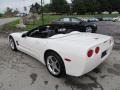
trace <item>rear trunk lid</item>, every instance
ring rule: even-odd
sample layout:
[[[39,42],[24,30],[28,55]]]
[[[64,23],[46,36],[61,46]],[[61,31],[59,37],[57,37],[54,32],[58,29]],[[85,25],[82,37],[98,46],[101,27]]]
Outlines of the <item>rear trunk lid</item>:
[[[67,43],[71,44],[69,43],[74,44],[72,43],[79,45],[86,46],[84,47],[90,46],[88,47],[92,46],[91,47],[94,45],[96,45],[107,41],[111,39],[112,39],[112,37],[104,35],[98,34],[89,33],[77,32],[71,32],[73,33],[65,34],[61,34],[50,37],[52,39],[57,39],[58,41],[62,41],[61,40],[66,42]]]

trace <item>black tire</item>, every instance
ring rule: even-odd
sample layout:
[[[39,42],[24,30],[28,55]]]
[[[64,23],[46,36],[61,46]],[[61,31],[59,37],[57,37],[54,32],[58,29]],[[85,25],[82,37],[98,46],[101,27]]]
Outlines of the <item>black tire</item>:
[[[97,30],[96,29],[92,29],[92,33],[96,33]]]
[[[51,51],[52,52],[48,52],[45,56],[45,60],[46,66],[48,70],[51,75],[58,78],[64,76],[65,74],[65,67],[61,57],[56,53]],[[49,68],[48,63],[47,65],[48,59],[51,55],[52,56],[56,58],[57,59],[60,66],[60,72],[57,74],[53,74],[51,70]]]
[[[12,36],[9,37],[9,42],[10,46],[13,51],[17,51],[17,48],[14,40]],[[13,48],[11,45],[13,42]]]

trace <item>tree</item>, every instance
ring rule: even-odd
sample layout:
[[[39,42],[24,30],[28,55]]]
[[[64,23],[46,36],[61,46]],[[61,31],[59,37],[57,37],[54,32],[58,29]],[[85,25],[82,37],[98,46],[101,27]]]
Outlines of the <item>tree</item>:
[[[37,2],[34,6],[33,3],[30,8],[30,12],[40,14],[41,12],[41,7]]]
[[[98,13],[100,11],[100,7],[101,3],[100,5],[99,0],[72,0],[72,2],[73,12],[77,12],[78,14],[82,14],[89,13],[93,14],[97,11]]]
[[[111,13],[113,11],[119,11],[120,13],[120,0],[72,0],[72,4],[73,12],[77,12],[79,14],[89,13],[94,14],[94,12],[96,12],[100,13],[104,11],[109,11]]]
[[[26,13],[27,11],[27,7],[25,5],[24,10]]]
[[[73,0],[72,3],[72,9],[73,13],[77,12],[77,14],[85,14],[86,10],[86,8],[84,4],[84,0]]]
[[[0,13],[0,17],[4,16],[2,15],[4,14]]]
[[[15,8],[17,9],[13,11],[13,14],[16,16],[19,12],[17,8]]]
[[[69,5],[66,0],[51,0],[52,11],[58,13],[62,13],[60,14],[64,13],[68,13],[70,9],[69,10]]]
[[[13,13],[11,8],[7,7],[5,12],[5,16],[13,16]]]
[[[93,13],[100,10],[100,4],[98,0],[84,0],[85,8],[86,6],[86,11],[92,13],[90,14],[95,14]]]
[[[5,12],[10,13],[12,13],[12,9],[8,7],[7,7]]]
[[[37,12],[36,11],[36,9],[34,5],[32,4],[30,8],[30,12],[33,13]]]
[[[111,6],[110,1],[113,1],[111,0],[99,0],[100,6],[100,12],[106,11],[110,11],[111,10]]]
[[[51,8],[51,4],[46,4],[45,6],[44,4],[43,10],[44,8],[44,12],[48,13],[52,11]]]
[[[41,12],[41,6],[37,3],[36,2],[35,6],[37,13],[40,14]]]
[[[110,9],[111,7],[110,12],[115,11],[117,10],[117,12],[118,10],[120,14],[120,0],[109,0],[110,6],[111,6]]]

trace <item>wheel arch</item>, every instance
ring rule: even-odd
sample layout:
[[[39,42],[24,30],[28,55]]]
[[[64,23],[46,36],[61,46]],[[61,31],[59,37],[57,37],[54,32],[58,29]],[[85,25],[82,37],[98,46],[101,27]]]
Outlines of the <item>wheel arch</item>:
[[[49,49],[45,51],[44,54],[44,61],[46,64],[46,55],[51,52],[55,53],[56,54],[60,57],[63,63],[65,71],[66,74],[66,71],[65,64],[61,56],[59,55],[61,54],[58,54],[58,52],[54,50],[50,49]]]
[[[13,38],[11,39],[15,40],[14,37],[14,35],[10,34],[8,37],[8,39]]]
[[[55,53],[61,57],[55,50],[49,49],[45,51],[44,54],[44,61],[46,59],[46,55],[50,52],[51,52]]]
[[[14,51],[18,51],[15,39],[14,38],[12,35],[9,35],[8,38],[8,40],[13,39],[14,44],[15,46]]]
[[[8,39],[13,38],[13,37],[14,36],[10,35],[9,34]]]
[[[9,35],[8,37],[8,41],[11,37],[14,41],[15,43],[14,37],[11,35]]]

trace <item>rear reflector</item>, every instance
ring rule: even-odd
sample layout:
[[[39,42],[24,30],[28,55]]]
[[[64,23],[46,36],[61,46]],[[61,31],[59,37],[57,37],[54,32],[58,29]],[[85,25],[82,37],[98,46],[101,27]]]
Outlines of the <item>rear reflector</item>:
[[[89,50],[87,53],[87,56],[90,57],[93,55],[93,50]]]
[[[95,52],[97,55],[99,53],[100,49],[99,47],[96,47]]]

